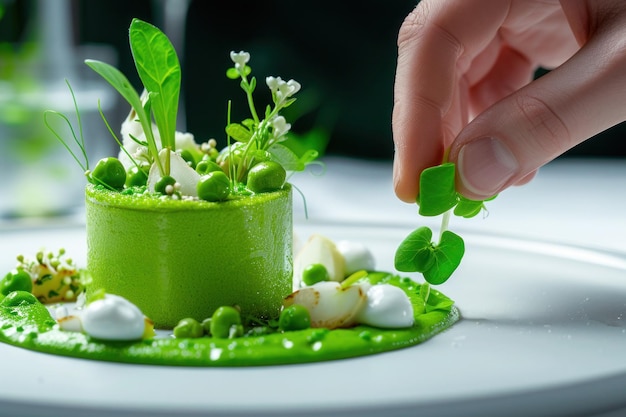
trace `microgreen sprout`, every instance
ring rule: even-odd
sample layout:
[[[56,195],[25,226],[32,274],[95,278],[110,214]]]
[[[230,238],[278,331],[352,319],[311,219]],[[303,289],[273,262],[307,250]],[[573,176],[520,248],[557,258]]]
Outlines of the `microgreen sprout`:
[[[251,118],[244,120],[240,123],[233,123],[229,121],[225,129],[229,139],[237,142],[229,146],[230,151],[222,156],[222,162],[227,162],[233,182],[241,181],[255,164],[269,159],[281,164],[286,171],[302,171],[306,165],[317,157],[317,152],[313,151],[305,153],[302,157],[298,157],[292,150],[280,143],[286,140],[292,125],[279,113],[296,101],[295,94],[301,89],[301,85],[295,80],[284,81],[281,77],[270,76],[265,79],[272,96],[273,106],[267,106],[263,120],[259,116],[254,101],[253,94],[257,86],[256,77],[249,77],[252,71],[248,63],[250,59],[250,54],[243,51],[237,52],[231,51],[230,56],[235,66],[228,69],[226,73],[227,77],[235,80],[240,78],[240,86],[246,95]]]
[[[484,202],[496,198],[494,196],[486,200],[471,200],[464,197],[455,190],[455,164],[447,162],[424,170],[420,177],[420,193],[417,199],[420,215],[427,216],[442,216],[439,238],[437,242],[433,242],[433,233],[430,228],[423,226],[410,233],[401,243],[397,249],[395,256],[395,267],[398,271],[409,272],[421,272],[428,283],[436,285],[444,283],[454,272],[460,264],[465,252],[464,240],[458,235],[448,229],[451,215],[467,218],[473,217],[485,209]]]
[[[68,117],[58,111],[50,110],[46,110],[44,113],[44,123],[46,126],[67,150],[84,172],[89,172],[89,162],[86,151],[83,133],[81,118],[74,92],[69,82],[66,80],[74,105],[79,129],[79,138],[77,137],[74,129]],[[61,118],[66,123],[69,128],[74,141],[78,147],[84,161],[81,160],[77,154],[73,151],[71,147],[50,123],[48,119],[51,116],[55,116]]]

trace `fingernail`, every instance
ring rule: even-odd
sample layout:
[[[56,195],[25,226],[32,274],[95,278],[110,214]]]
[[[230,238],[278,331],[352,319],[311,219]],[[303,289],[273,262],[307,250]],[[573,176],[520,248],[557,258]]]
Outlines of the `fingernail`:
[[[462,182],[467,189],[476,194],[488,196],[496,194],[500,189],[519,169],[519,164],[512,152],[506,145],[496,138],[487,137],[475,140],[463,146],[459,153],[458,162],[459,175]]]

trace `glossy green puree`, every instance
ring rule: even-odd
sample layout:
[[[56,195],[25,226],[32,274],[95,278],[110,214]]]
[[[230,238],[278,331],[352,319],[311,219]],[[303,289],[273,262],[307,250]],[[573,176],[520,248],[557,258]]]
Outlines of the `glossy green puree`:
[[[132,342],[105,342],[96,340],[85,334],[59,330],[58,326],[46,307],[28,294],[12,293],[0,303],[0,341],[27,349],[59,355],[98,360],[142,364],[196,366],[243,366],[272,365],[313,362],[368,355],[417,345],[449,327],[459,319],[459,313],[450,299],[438,291],[432,290],[425,303],[420,294],[420,285],[409,279],[382,272],[374,272],[367,279],[373,283],[390,283],[403,289],[409,296],[414,308],[415,324],[411,328],[386,330],[363,326],[346,329],[329,330],[325,329],[310,329],[288,332],[278,332],[256,336],[246,336],[234,339],[218,339],[206,337],[193,339],[157,338]]]

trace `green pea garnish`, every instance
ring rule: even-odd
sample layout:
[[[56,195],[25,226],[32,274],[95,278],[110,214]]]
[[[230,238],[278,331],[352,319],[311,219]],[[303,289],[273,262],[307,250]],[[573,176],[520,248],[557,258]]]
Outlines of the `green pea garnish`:
[[[257,164],[250,169],[248,175],[247,188],[254,192],[258,193],[274,191],[280,189],[283,185],[286,179],[286,171],[280,164],[272,161],[264,161]]]
[[[227,198],[230,192],[230,181],[223,171],[213,171],[201,177],[197,185],[197,194],[200,199],[213,202],[223,200]]]
[[[192,318],[186,318],[181,320],[180,320],[178,324],[174,327],[173,331],[174,337],[179,338],[201,338],[204,334],[204,330],[201,324],[196,320]]]
[[[148,177],[149,165],[144,165],[139,167],[137,166],[133,166],[127,170],[126,177],[126,181],[125,183],[126,187],[138,186],[145,186],[147,182]]]
[[[192,153],[188,150],[182,150],[180,154],[180,155],[187,163],[190,167],[195,169],[196,165],[196,161]]]
[[[210,160],[205,159],[201,161],[196,165],[195,169],[200,175],[204,175],[209,173],[212,172],[218,171],[222,171],[222,168],[216,163]]]
[[[168,194],[167,189],[168,185],[173,187],[176,182],[176,180],[171,176],[167,175],[162,177],[156,182],[155,186],[155,190],[157,193],[164,194],[164,195]]]
[[[324,265],[319,263],[307,265],[302,272],[302,281],[307,285],[312,285],[319,282],[325,281],[329,281],[330,277],[327,269]]]
[[[101,184],[112,189],[122,189],[126,181],[126,172],[124,166],[117,158],[111,157],[107,157],[98,161],[98,162],[90,175],[92,184]]]
[[[237,337],[243,335],[243,328],[241,320],[241,316],[239,312],[236,308],[228,306],[222,306],[217,309],[211,317],[210,326],[211,337],[224,339]]]
[[[292,304],[282,310],[279,319],[279,327],[284,331],[291,331],[307,329],[311,326],[311,323],[309,311],[304,306],[297,304]]]

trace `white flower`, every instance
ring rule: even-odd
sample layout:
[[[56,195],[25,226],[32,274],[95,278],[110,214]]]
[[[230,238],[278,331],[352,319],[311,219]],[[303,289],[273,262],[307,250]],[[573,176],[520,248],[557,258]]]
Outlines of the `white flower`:
[[[250,58],[250,54],[247,52],[242,51],[238,52],[232,51],[231,50],[230,55],[231,60],[235,63],[235,68],[240,71],[242,71],[245,66],[245,64],[249,62]]]
[[[271,123],[273,130],[274,137],[278,139],[286,134],[290,129],[292,124],[287,123],[285,118],[281,115],[274,117],[271,121]]]
[[[282,81],[280,77],[267,76],[269,77],[266,77],[266,83],[267,85],[270,89],[273,95],[278,90],[279,82],[283,82]]]
[[[274,77],[270,76],[266,78],[266,83],[270,89],[277,105],[281,105],[283,103],[289,98],[295,94],[301,89],[301,85],[296,81],[292,79],[285,81],[280,78],[282,77]]]

